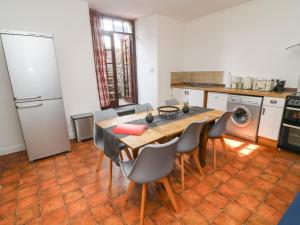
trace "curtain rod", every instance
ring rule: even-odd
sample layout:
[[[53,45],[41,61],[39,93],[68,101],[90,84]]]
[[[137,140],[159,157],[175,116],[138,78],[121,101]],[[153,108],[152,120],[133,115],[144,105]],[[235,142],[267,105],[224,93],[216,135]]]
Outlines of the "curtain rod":
[[[136,21],[136,18],[130,18],[119,16],[114,15],[100,12],[94,9],[90,8],[90,10],[89,8],[90,12],[97,13],[95,14],[100,15],[106,17],[110,17],[116,19],[124,20],[133,22]]]

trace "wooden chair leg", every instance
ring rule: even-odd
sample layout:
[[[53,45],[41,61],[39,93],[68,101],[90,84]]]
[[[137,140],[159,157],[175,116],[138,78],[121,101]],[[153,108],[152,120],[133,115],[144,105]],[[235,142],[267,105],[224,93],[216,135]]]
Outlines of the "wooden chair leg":
[[[199,170],[200,175],[203,176],[204,175],[202,169],[202,167],[201,167],[198,155],[198,149],[197,149],[195,150],[194,150],[192,154],[193,154],[193,158],[198,170]]]
[[[111,188],[112,184],[112,163],[113,163],[111,159],[109,161],[109,188]]]
[[[216,162],[217,164],[216,159],[216,152],[215,145],[215,141],[216,140],[212,139],[213,154],[214,162],[214,169],[216,169]]]
[[[121,150],[119,155],[121,160],[123,161],[123,159],[124,161],[122,152]]]
[[[168,177],[164,177],[163,179],[162,177],[162,181],[168,195],[174,208],[177,214],[178,212],[179,214],[179,209],[174,195],[169,182],[167,178]]]
[[[225,154],[225,157],[228,158],[227,151],[227,147],[225,142],[224,137],[222,137],[220,138],[223,150]]]
[[[104,157],[104,151],[100,150],[99,157],[99,159],[96,171],[98,172],[100,169],[100,167]]]
[[[125,202],[127,202],[129,198],[129,196],[132,192],[133,189],[135,185],[136,184],[132,181],[130,181],[130,184],[129,184],[127,192],[125,198]]]
[[[182,154],[180,155],[181,165],[181,179],[182,187],[182,191],[184,191],[184,154]]]
[[[133,159],[127,147],[125,150],[125,152],[129,160],[132,160]]]
[[[147,184],[143,184],[142,187],[142,193],[141,204],[140,219],[140,225],[144,225],[144,221],[145,209],[146,202],[147,190]]]

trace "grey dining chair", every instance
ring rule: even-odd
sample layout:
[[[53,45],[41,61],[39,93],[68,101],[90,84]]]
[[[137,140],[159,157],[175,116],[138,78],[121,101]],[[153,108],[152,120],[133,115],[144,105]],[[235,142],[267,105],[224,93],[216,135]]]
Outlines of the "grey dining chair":
[[[225,112],[217,121],[208,132],[208,138],[212,140],[213,148],[214,167],[215,170],[217,165],[216,156],[215,141],[218,140],[220,140],[222,145],[222,147],[226,157],[227,157],[227,152],[226,144],[224,140],[224,134],[226,130],[227,121],[229,120],[233,112],[232,112],[228,111],[230,112]]]
[[[150,103],[146,103],[144,104],[139,104],[135,105],[135,113],[147,112],[145,111],[147,111],[147,107],[149,111],[153,110],[153,108],[151,104]]]
[[[203,173],[199,160],[199,149],[200,135],[203,129],[204,125],[207,120],[208,119],[204,119],[204,120],[194,122],[187,126],[180,137],[177,146],[177,151],[180,155],[181,176],[182,190],[184,190],[184,156],[187,154],[192,155],[197,168],[202,177]]]
[[[118,115],[114,109],[105,109],[107,110],[95,111],[94,114],[94,143],[97,148],[99,151],[99,160],[98,165],[96,171],[99,171],[100,169],[101,164],[103,160],[104,154],[104,147],[103,130],[96,124],[99,120],[100,121],[111,119],[118,117]],[[132,158],[130,153],[124,144],[120,144],[120,150],[125,150],[126,155],[129,159],[133,159]],[[111,187],[112,183],[112,161],[110,158],[109,160],[110,171],[109,176],[109,187]],[[120,157],[123,158],[121,151],[120,152]]]
[[[174,98],[173,99],[169,99],[165,100],[165,105],[170,106],[179,105],[180,104],[178,100]]]
[[[174,167],[176,155],[176,148],[178,140],[178,137],[166,143],[162,144],[150,144],[146,146],[141,149],[139,154],[136,159],[127,161],[125,162],[121,162],[121,169],[125,177],[127,177],[130,181],[125,201],[127,201],[129,196],[133,189],[136,184],[142,184],[142,193],[140,217],[140,225],[144,225],[144,217],[146,201],[147,184],[151,182],[159,182],[163,184],[165,188],[173,206],[176,212],[179,212],[179,209],[167,176],[170,174]]]

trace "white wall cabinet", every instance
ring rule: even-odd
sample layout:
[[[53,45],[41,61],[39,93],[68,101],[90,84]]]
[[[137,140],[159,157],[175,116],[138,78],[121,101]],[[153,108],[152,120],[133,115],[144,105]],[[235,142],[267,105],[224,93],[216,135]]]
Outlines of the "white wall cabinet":
[[[274,140],[278,140],[279,133],[281,124],[284,107],[284,99],[265,97],[264,100],[262,108],[260,122],[258,134],[259,136]]]
[[[189,102],[189,105],[203,107],[204,97],[204,91],[200,90],[187,89],[177,88],[173,88],[172,91],[172,97],[175,98],[182,104],[187,101]]]
[[[227,106],[228,94],[224,93],[208,92],[207,101],[207,108],[214,109],[218,110],[225,111],[227,110]]]

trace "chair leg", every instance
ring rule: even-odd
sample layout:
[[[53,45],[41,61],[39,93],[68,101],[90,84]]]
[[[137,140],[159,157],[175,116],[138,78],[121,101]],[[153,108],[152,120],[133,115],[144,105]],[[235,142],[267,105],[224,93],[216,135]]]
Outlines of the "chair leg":
[[[182,154],[180,155],[181,163],[181,179],[182,187],[182,191],[184,191],[184,154]]]
[[[125,152],[129,160],[132,160],[133,159],[127,147],[125,150]]]
[[[123,161],[123,159],[124,161],[122,152],[121,150],[119,155],[121,160]]]
[[[223,150],[225,154],[225,157],[228,158],[227,151],[227,147],[225,142],[224,137],[221,137],[220,139],[222,144]]]
[[[193,154],[193,158],[198,169],[201,176],[203,176],[204,175],[202,169],[201,165],[200,164],[198,154],[197,149],[195,149],[192,154]]]
[[[214,169],[216,169],[216,163],[217,165],[216,158],[216,152],[215,145],[215,141],[216,140],[212,139],[213,154],[214,162]]]
[[[125,198],[125,202],[127,202],[129,198],[129,196],[132,192],[135,185],[136,184],[132,181],[130,181],[130,184],[129,184],[127,192]]]
[[[99,160],[98,163],[96,171],[98,172],[100,169],[100,167],[104,157],[104,151],[100,150]]]
[[[162,177],[162,181],[168,195],[174,208],[177,214],[178,212],[179,214],[179,209],[174,195],[169,182],[167,178],[168,177],[164,177],[163,179]]]
[[[109,188],[113,187],[112,186],[112,161],[110,158],[109,163]]]
[[[145,209],[146,202],[147,190],[147,184],[143,184],[142,187],[142,193],[141,204],[140,219],[140,225],[144,225],[144,221]]]

